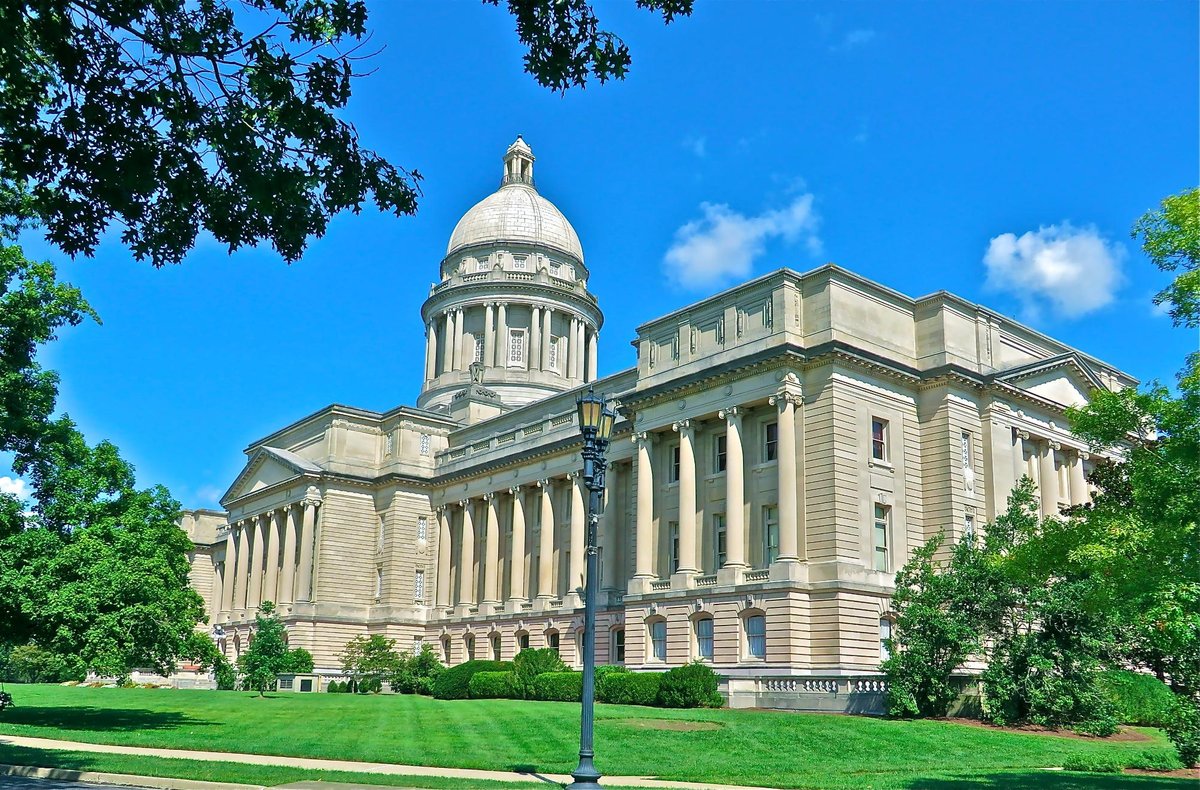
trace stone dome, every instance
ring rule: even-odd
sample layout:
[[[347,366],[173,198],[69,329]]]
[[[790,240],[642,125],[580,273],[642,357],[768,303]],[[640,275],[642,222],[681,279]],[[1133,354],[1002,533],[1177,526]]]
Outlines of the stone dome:
[[[577,233],[561,211],[538,193],[533,183],[532,172],[533,157],[527,144],[519,137],[508,149],[505,159],[506,168],[501,187],[467,211],[454,228],[446,252],[447,257],[468,247],[509,243],[545,247],[568,255],[582,263],[585,259]]]

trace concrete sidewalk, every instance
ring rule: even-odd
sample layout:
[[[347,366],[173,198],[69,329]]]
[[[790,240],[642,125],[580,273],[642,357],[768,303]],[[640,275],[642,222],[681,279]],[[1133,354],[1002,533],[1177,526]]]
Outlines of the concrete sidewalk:
[[[394,776],[451,778],[464,780],[463,788],[470,788],[470,781],[491,781],[514,782],[546,781],[548,790],[556,784],[567,784],[573,779],[568,775],[435,767],[238,753],[169,749],[99,744],[1,734],[0,744],[48,750],[114,754],[272,766],[284,766],[315,770],[352,772]],[[670,781],[638,776],[606,776],[601,780],[606,786],[666,790],[778,790],[770,788]],[[178,784],[167,785],[158,783],[142,787],[177,788]],[[144,779],[156,782],[177,782],[181,781]],[[347,786],[323,784],[330,788]],[[196,783],[194,787],[200,789],[203,783]],[[238,786],[226,785],[231,789]]]

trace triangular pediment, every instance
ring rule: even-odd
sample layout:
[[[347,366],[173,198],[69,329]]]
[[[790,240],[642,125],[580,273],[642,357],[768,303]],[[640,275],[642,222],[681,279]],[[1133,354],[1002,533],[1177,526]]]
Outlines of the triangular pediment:
[[[1019,388],[1044,399],[1066,406],[1082,406],[1088,402],[1089,393],[1104,386],[1085,361],[1077,354],[1073,352],[1011,368],[996,375],[995,379]]]
[[[252,453],[245,467],[225,494],[221,499],[223,505],[239,498],[284,482],[302,477],[319,475],[323,471],[320,466],[289,451],[264,446],[257,449]]]

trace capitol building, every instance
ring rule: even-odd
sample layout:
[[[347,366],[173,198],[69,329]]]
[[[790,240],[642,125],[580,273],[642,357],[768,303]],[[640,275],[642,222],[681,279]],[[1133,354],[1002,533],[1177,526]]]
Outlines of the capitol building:
[[[596,660],[647,672],[704,660],[724,678],[730,705],[865,710],[877,696],[895,574],[915,549],[939,533],[952,543],[997,515],[1022,474],[1035,480],[1046,515],[1089,500],[1086,472],[1098,459],[1069,431],[1065,411],[1096,388],[1121,389],[1137,382],[1113,367],[989,309],[942,291],[914,299],[831,264],[804,273],[782,268],[638,326],[636,366],[598,379],[603,311],[588,287],[592,273],[571,222],[535,188],[533,151],[520,137],[506,150],[499,188],[472,207],[455,226],[420,314],[426,335],[422,388],[416,403],[382,412],[331,404],[250,444],[243,469],[221,500],[226,512],[190,511],[183,518],[195,545],[192,578],[230,660],[246,648],[261,602],[276,602],[292,645],[312,652],[318,672],[340,676],[339,652],[357,634],[385,634],[405,649],[429,643],[451,665],[473,658],[511,659],[522,647],[554,647],[568,664],[581,667],[586,508],[575,409],[577,397],[591,386],[619,403],[600,536]]]

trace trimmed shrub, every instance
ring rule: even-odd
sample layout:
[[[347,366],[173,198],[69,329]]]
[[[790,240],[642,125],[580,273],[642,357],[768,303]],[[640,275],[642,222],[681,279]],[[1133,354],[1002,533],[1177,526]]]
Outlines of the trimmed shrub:
[[[1151,675],[1123,670],[1102,672],[1097,680],[1101,691],[1113,704],[1118,721],[1124,724],[1140,726],[1164,727],[1171,717],[1175,704],[1174,695],[1168,686]]]
[[[520,695],[516,687],[515,678],[513,671],[482,671],[474,673],[469,682],[469,693],[471,699],[519,699]]]
[[[538,675],[551,672],[562,672],[568,669],[556,651],[551,648],[526,649],[519,652],[512,663],[518,690],[525,699],[535,699],[534,681]]]
[[[629,673],[629,670],[623,666],[617,665],[601,665],[595,667],[594,674],[595,685],[598,687],[602,679],[609,674],[620,673]]]
[[[364,678],[356,683],[356,689],[357,693],[362,694],[373,693],[377,694],[382,692],[382,680],[378,677]]]
[[[470,680],[476,673],[484,671],[508,671],[513,669],[513,662],[482,660],[465,662],[442,672],[433,683],[432,693],[435,698],[447,700],[454,699],[468,699],[470,695]]]
[[[337,681],[330,681],[326,687],[326,693],[340,693],[340,683]]]
[[[1178,770],[1183,766],[1173,751],[1161,749],[1159,750],[1145,750],[1131,760],[1127,761],[1126,767],[1143,770],[1156,771],[1165,771]]]
[[[668,670],[661,678],[657,701],[660,706],[674,708],[719,707],[724,703],[718,691],[719,677],[711,667],[699,662],[694,662]]]
[[[1080,754],[1069,757],[1064,761],[1063,768],[1068,771],[1096,773],[1122,773],[1124,766],[1120,760],[1107,755],[1085,754]]]
[[[626,704],[652,706],[656,705],[663,673],[629,673],[608,673],[597,685],[597,698],[602,702],[613,704]]]
[[[534,680],[534,698],[539,700],[552,701],[579,702],[582,697],[582,685],[583,673],[574,671],[550,672],[539,674]]]

